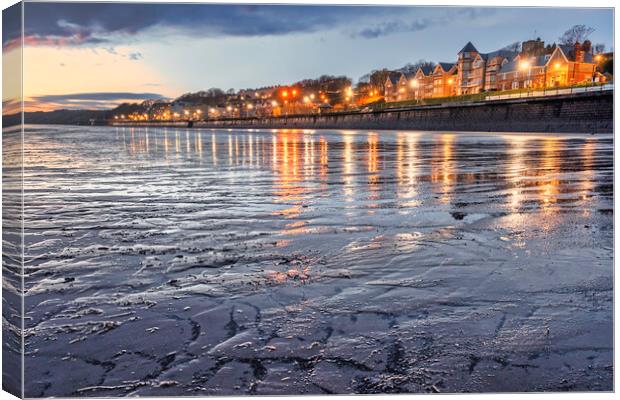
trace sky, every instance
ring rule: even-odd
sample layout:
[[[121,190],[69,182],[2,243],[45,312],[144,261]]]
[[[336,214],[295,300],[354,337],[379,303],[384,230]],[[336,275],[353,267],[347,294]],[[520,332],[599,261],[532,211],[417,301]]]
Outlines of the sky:
[[[611,9],[559,8],[492,8],[373,6],[328,6],[111,3],[62,3],[26,2],[24,8],[24,47],[23,51],[24,97],[26,110],[47,110],[65,108],[103,109],[125,101],[134,102],[156,98],[175,98],[184,93],[208,89],[212,87],[242,89],[291,83],[325,74],[349,76],[355,81],[371,70],[383,68],[398,68],[421,59],[438,62],[454,62],[458,51],[470,40],[482,52],[492,51],[514,42],[540,37],[551,44],[567,29],[576,24],[585,24],[595,29],[589,39],[594,43],[604,43],[609,51],[613,49],[613,13]],[[20,26],[17,19],[3,15],[3,60],[17,59],[20,52]]]

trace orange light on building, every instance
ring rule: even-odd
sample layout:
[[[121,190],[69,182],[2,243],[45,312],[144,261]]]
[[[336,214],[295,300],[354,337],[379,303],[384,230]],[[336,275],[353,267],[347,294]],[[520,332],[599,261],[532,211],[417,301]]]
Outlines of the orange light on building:
[[[448,80],[448,84],[451,84],[449,85],[453,84],[453,79],[451,78],[449,79]]]
[[[289,97],[288,96],[288,92],[289,91],[286,90],[282,91],[281,96],[285,98]]]
[[[296,96],[297,95],[297,91],[298,90],[294,89],[292,91],[292,96]]]
[[[271,103],[272,107],[277,107],[278,105],[277,101],[273,100]]]
[[[559,69],[560,69],[561,65],[559,62],[557,64],[556,62],[554,66],[556,70]]]
[[[599,54],[595,56],[595,58],[596,62],[600,62],[602,58],[603,57]]]
[[[419,83],[417,79],[414,79],[410,81],[410,86],[413,88],[415,88],[419,86]]]
[[[531,64],[527,61],[523,61],[519,64],[519,68],[523,71],[525,71],[529,69],[530,65]]]

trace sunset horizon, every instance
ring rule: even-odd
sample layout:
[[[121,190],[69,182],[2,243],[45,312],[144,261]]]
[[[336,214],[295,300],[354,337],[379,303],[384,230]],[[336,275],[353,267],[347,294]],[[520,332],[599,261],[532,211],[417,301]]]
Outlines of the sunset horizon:
[[[24,31],[24,111],[47,111],[63,109],[109,110],[122,103],[158,99],[172,100],[185,93],[215,88],[240,90],[291,84],[298,81],[325,75],[346,76],[356,82],[365,74],[378,69],[397,69],[420,60],[435,62],[454,62],[457,51],[469,40],[483,51],[492,51],[513,43],[539,37],[547,43],[555,43],[565,30],[576,24],[583,24],[594,29],[589,38],[594,44],[601,43],[613,52],[612,19],[609,9],[482,7],[357,6],[180,4],[62,3],[26,2],[28,17]],[[6,60],[15,59],[21,50],[14,25],[4,26],[3,53]]]

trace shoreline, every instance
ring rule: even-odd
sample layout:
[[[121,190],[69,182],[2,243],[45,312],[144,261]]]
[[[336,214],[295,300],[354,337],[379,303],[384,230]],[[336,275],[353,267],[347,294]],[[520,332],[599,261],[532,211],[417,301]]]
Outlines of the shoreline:
[[[587,134],[600,133],[613,133],[613,91],[520,99],[511,99],[462,104],[451,104],[409,107],[367,112],[353,112],[330,114],[295,115],[280,117],[257,117],[200,121],[193,121],[190,127],[188,121],[166,122],[147,121],[139,122],[109,122],[109,126],[142,127],[168,127],[228,129],[232,128],[247,129],[351,129],[484,132],[579,133]]]

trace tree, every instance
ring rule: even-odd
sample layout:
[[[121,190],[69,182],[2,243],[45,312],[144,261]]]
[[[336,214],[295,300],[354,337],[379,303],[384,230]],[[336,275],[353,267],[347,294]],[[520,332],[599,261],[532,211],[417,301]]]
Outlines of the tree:
[[[407,64],[402,68],[399,70],[405,73],[413,73],[417,72],[418,68],[428,67],[433,68],[435,67],[435,63],[433,62],[422,59],[421,59],[414,63],[409,63]]]
[[[559,43],[563,45],[568,45],[572,46],[578,42],[583,43],[587,39],[589,35],[595,31],[595,29],[582,24],[578,24],[580,25],[575,25],[566,31],[564,33],[559,39]]]
[[[601,43],[599,43],[594,46],[594,53],[597,54],[604,53],[605,51],[605,44]]]
[[[610,59],[605,60],[602,65],[601,70],[605,73],[613,74],[613,58],[608,58]]]
[[[390,71],[386,69],[383,69],[379,70],[374,70],[371,72],[369,80],[371,85],[376,88],[382,92],[384,91],[384,86],[388,76],[389,76],[390,72]]]
[[[521,50],[521,42],[517,42],[519,41],[512,43],[505,46],[500,50],[504,50],[514,52],[520,52]]]

